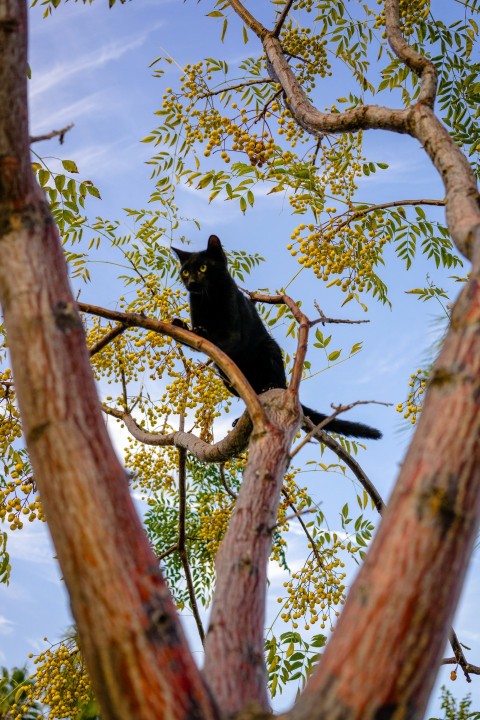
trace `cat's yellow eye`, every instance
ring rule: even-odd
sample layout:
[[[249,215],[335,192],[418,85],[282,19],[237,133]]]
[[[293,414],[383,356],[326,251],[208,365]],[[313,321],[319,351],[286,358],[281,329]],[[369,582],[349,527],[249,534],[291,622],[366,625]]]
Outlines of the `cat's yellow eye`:
[[[207,268],[207,266],[208,265],[204,264],[202,265],[201,265],[199,269],[201,273],[202,272],[206,272]]]
[[[182,270],[182,276],[184,277],[188,277],[190,273],[188,270]]]

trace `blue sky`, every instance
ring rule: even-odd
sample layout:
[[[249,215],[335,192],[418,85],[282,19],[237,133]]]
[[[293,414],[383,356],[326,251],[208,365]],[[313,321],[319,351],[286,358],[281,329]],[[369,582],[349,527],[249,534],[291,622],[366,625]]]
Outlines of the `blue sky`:
[[[204,16],[211,6],[205,3],[152,0],[135,1],[109,10],[105,1],[99,0],[90,7],[69,2],[44,20],[39,6],[30,11],[30,64],[33,72],[30,84],[30,116],[32,136],[75,123],[62,148],[54,140],[33,147],[40,155],[75,159],[82,178],[90,178],[100,187],[103,201],[90,200],[90,214],[122,219],[126,232],[132,229],[121,208],[145,206],[152,188],[148,161],[152,147],[139,141],[155,126],[154,111],[160,107],[165,87],[173,86],[179,73],[175,63],[161,80],[153,78],[149,64],[159,55],[169,54],[180,66],[206,56],[220,56],[234,64],[246,55],[239,24],[232,19],[225,46],[218,41],[218,24]],[[425,283],[426,265],[419,261],[406,278],[398,263],[386,269],[385,278],[391,288],[392,309],[370,303],[369,326],[332,326],[332,347],[349,347],[363,338],[365,348],[355,359],[320,374],[303,385],[302,401],[325,412],[331,403],[373,399],[396,404],[405,397],[409,375],[419,366],[435,338],[438,307],[420,303],[404,291]],[[43,636],[54,642],[71,622],[68,604],[45,528],[35,523],[9,539],[14,573],[9,587],[0,586],[0,664],[23,665],[28,654],[44,648]],[[227,248],[260,252],[268,260],[248,278],[249,289],[268,286],[273,290],[284,284],[297,270],[285,246],[296,223],[285,198],[259,198],[253,210],[242,216],[235,205],[221,201],[209,206],[206,195],[181,188],[178,197],[182,214],[199,219],[202,230],[191,229],[192,248],[202,249],[210,232],[217,232]],[[369,159],[389,162],[390,170],[361,181],[359,198],[374,202],[401,198],[443,196],[441,184],[414,140],[372,132],[366,139]],[[394,408],[371,406],[359,406],[351,416],[383,429],[384,440],[370,444],[360,461],[384,497],[388,497],[407,444],[408,432],[399,432],[401,422]],[[473,663],[480,664],[480,631],[475,622],[480,595],[478,556],[474,558],[455,624],[460,640],[472,648],[468,656]],[[288,289],[293,298],[304,300],[304,309],[313,316],[313,299],[317,299],[327,316],[360,318],[362,313],[351,306],[340,308],[342,297],[302,274]],[[82,300],[114,307],[120,291],[113,269],[100,266],[92,268],[94,283],[82,289]],[[321,480],[321,496],[326,511],[337,513],[347,498],[354,501],[350,480],[339,479],[333,488],[331,477]],[[458,674],[460,679],[449,688],[460,697],[471,690],[480,709],[480,681],[474,678],[471,689]],[[272,570],[271,596],[275,599],[283,577]],[[301,538],[293,531],[290,544],[294,556],[300,558]],[[336,83],[328,82],[324,105],[335,99]],[[311,349],[309,356],[313,366],[324,367],[323,357]],[[122,436],[114,429],[115,440],[121,453]],[[438,283],[453,285],[443,274]],[[277,610],[271,602],[269,614]]]

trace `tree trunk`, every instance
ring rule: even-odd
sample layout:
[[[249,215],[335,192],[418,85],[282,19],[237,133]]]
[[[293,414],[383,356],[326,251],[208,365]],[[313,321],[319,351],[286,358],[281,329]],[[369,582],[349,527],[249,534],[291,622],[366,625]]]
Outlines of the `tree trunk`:
[[[117,460],[107,434],[90,367],[82,325],[68,283],[66,268],[57,232],[42,192],[35,184],[29,162],[26,87],[26,0],[0,0],[0,296],[9,343],[16,388],[29,455],[79,631],[81,645],[104,719],[217,718],[216,710],[189,650],[174,607],[130,497],[125,471]]]
[[[351,590],[337,627],[319,666],[291,714],[292,720],[341,720],[372,720],[380,718],[422,718],[432,688],[479,524],[480,510],[480,254],[478,250],[470,279],[456,303],[449,332],[435,366],[421,419],[392,496],[364,564]],[[480,233],[477,229],[474,240],[476,248],[480,248]]]

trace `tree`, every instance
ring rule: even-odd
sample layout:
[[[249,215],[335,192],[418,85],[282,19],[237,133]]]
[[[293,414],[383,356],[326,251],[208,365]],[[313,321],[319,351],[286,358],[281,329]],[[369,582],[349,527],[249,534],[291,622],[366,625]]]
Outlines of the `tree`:
[[[153,160],[158,183],[154,196],[165,205],[163,211],[133,213],[146,251],[145,267],[130,254],[139,287],[136,301],[118,313],[81,304],[82,311],[117,323],[105,333],[100,324],[89,325],[90,353],[96,357],[104,350],[110,363],[98,361],[98,373],[114,373],[124,387],[119,403],[109,409],[142,441],[179,448],[179,487],[184,488],[185,449],[199,460],[229,461],[248,445],[248,462],[233,465],[243,478],[216,560],[217,577],[202,675],[195,665],[163,577],[134,510],[124,472],[113,454],[102,418],[77,307],[69,289],[61,247],[44,195],[34,180],[29,163],[26,100],[26,6],[19,0],[1,0],[0,141],[1,238],[0,293],[16,385],[7,374],[2,380],[10,441],[19,434],[17,399],[34,478],[22,454],[12,456],[26,493],[36,483],[43,502],[28,509],[46,515],[69,592],[83,650],[103,717],[217,717],[246,711],[269,713],[263,640],[266,570],[291,443],[301,423],[297,397],[309,332],[313,324],[287,295],[265,298],[298,323],[298,341],[289,390],[257,398],[231,361],[209,342],[167,322],[139,312],[160,307],[162,319],[182,305],[173,291],[159,291],[148,271],[159,255],[158,274],[171,272],[168,256],[155,245],[164,216],[175,217],[174,187],[179,177],[237,200],[242,211],[255,201],[251,185],[270,180],[275,191],[291,188],[293,210],[312,212],[314,221],[294,232],[303,266],[347,291],[346,300],[355,302],[365,290],[385,301],[386,291],[375,271],[388,236],[402,240],[404,209],[357,206],[353,200],[355,174],[362,170],[359,132],[373,129],[409,134],[420,142],[444,181],[448,230],[456,249],[472,262],[471,274],[452,312],[450,326],[432,373],[421,419],[392,498],[326,651],[291,713],[291,717],[420,717],[429,695],[478,524],[478,357],[478,198],[475,175],[460,148],[474,152],[478,141],[472,116],[476,86],[468,93],[468,63],[448,49],[458,36],[470,54],[477,32],[474,20],[455,30],[427,20],[428,5],[388,1],[378,16],[366,5],[367,20],[345,19],[345,4],[316,2],[324,30],[315,36],[291,22],[291,14],[312,11],[313,2],[283,2],[266,26],[236,0],[220,1],[213,12],[227,30],[229,8],[260,41],[267,59],[245,64],[246,78],[212,91],[206,83],[218,64],[186,68],[182,98],[167,91],[161,128],[150,139],[178,143],[175,128],[183,119],[183,144],[175,154],[160,151]],[[153,372],[170,370],[171,338],[210,355],[245,401],[248,413],[225,440],[213,446],[207,442],[212,418],[223,391],[207,370],[201,376],[181,350],[175,350],[185,372],[175,375],[170,396],[181,419],[193,395],[205,400],[197,416],[203,439],[180,430],[170,433],[151,433],[133,418],[128,388],[136,373],[126,331],[134,326],[150,333],[136,338],[144,354],[146,341],[153,347]],[[308,99],[317,79],[329,71],[325,45],[329,31],[337,53],[346,60],[362,93],[346,97],[346,111],[320,112]],[[376,90],[367,75],[373,31],[367,22],[385,28],[392,51],[380,46],[385,59],[379,89],[402,87],[402,110],[366,104],[363,97]],[[48,192],[58,226],[65,238],[78,239],[76,212],[92,186],[59,179]],[[434,233],[418,200],[399,205],[413,205],[426,252],[449,268],[460,263],[446,232]],[[188,167],[196,143],[205,143],[206,158],[218,147],[228,167],[231,149],[249,157],[228,171]],[[277,113],[280,134],[294,145],[311,136],[315,139],[311,155],[304,160],[252,126]],[[346,214],[322,224],[326,183],[346,200]],[[216,108],[238,90],[254,111],[240,110],[236,121]],[[347,451],[321,431],[320,440],[333,448],[371,490]],[[140,394],[137,406],[151,420],[168,405],[167,398],[155,408]],[[446,103],[450,134],[433,110],[438,88],[441,103]],[[423,46],[441,47],[446,59],[439,71]],[[188,568],[183,527],[175,544],[183,567]],[[113,225],[99,220],[97,229],[119,244]],[[408,265],[415,244],[410,237],[398,250]],[[164,459],[151,461],[153,466],[166,476],[172,468]],[[339,135],[338,142],[323,148],[325,134]],[[36,166],[41,184],[48,185],[50,176]],[[12,503],[10,515],[18,524],[18,503]],[[478,4],[469,1],[464,8],[474,15]],[[418,295],[441,294],[432,286]],[[175,160],[173,181],[165,174]],[[331,169],[320,176],[316,162]],[[447,405],[450,423],[442,422]]]

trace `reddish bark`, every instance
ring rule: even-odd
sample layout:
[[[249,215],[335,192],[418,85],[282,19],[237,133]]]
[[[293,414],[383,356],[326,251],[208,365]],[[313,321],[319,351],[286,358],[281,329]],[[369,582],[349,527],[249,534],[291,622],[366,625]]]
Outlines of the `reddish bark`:
[[[289,459],[288,450],[299,424],[299,409],[291,392],[275,390],[265,394],[271,397],[270,425],[264,433],[254,435],[249,446],[250,458],[244,473],[241,487],[232,517],[216,559],[216,587],[206,641],[204,674],[223,713],[230,716],[251,705],[267,710],[269,706],[264,650],[265,605],[267,582],[267,566],[272,544],[272,533],[276,523],[281,489]]]
[[[408,453],[395,489],[365,562],[351,591],[337,627],[319,666],[290,716],[295,720],[322,718],[363,719],[399,717],[422,718],[435,677],[478,527],[480,512],[480,284],[478,261],[470,279],[456,304],[449,333],[435,367],[428,395],[417,432]]]
[[[60,242],[44,197],[34,183],[30,167],[26,105],[26,3],[22,0],[0,0],[0,296],[8,335],[16,387],[29,454],[79,630],[81,644],[102,710],[102,718],[215,718],[218,714],[187,646],[175,609],[130,498],[125,472],[115,456],[105,428],[90,367],[83,330],[69,286]]]

